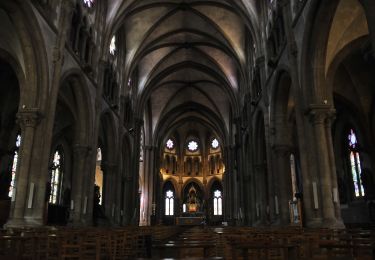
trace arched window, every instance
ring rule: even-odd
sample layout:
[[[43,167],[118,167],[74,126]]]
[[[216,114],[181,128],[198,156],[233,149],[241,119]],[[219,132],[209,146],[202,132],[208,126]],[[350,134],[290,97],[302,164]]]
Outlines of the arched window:
[[[102,156],[101,148],[97,148],[97,155],[96,164],[95,181],[95,185],[99,187],[99,193],[100,197],[99,200],[99,205],[102,205],[102,199],[103,181],[103,172],[101,168]]]
[[[363,197],[365,194],[363,186],[361,180],[361,167],[360,156],[358,150],[358,144],[357,137],[353,129],[350,129],[348,136],[349,156],[350,166],[350,170],[352,177],[354,189],[354,193],[355,197]]]
[[[296,163],[294,154],[291,154],[290,157],[290,161],[291,177],[293,197],[294,200],[295,198],[296,200],[295,195],[297,192],[297,188],[296,167]]]
[[[222,192],[219,190],[215,190],[214,193],[213,203],[214,215],[222,215]]]
[[[9,188],[8,196],[11,198],[14,194],[15,182],[16,173],[18,161],[18,151],[21,144],[21,136],[19,135],[17,135],[16,144],[16,148],[14,154],[11,171],[11,182]]]
[[[172,190],[168,190],[166,191],[165,204],[165,215],[168,216],[173,216],[174,214],[174,192]]]
[[[83,0],[84,4],[88,7],[91,8],[94,4],[94,0]]]
[[[109,51],[111,55],[115,55],[116,49],[116,38],[117,37],[113,36],[110,43]]]
[[[51,193],[50,191],[49,203],[53,204],[57,204],[59,203],[61,187],[62,180],[63,174],[62,166],[63,164],[63,155],[61,150],[57,149],[54,154],[51,174],[50,185]]]

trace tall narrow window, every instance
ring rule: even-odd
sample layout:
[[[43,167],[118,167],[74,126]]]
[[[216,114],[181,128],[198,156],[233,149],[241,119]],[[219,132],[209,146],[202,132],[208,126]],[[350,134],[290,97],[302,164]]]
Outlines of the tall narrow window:
[[[354,193],[355,197],[362,197],[365,195],[360,176],[361,174],[361,169],[360,156],[358,150],[358,143],[356,135],[353,129],[350,129],[348,136],[349,151],[350,169],[352,176],[353,183],[354,189]]]
[[[94,4],[94,0],[83,0],[84,4],[88,7],[91,8],[93,5]]]
[[[12,164],[11,173],[11,183],[10,183],[8,195],[9,197],[13,197],[15,185],[15,180],[17,167],[18,161],[18,151],[21,144],[21,136],[19,135],[17,135],[16,144],[16,150],[15,150]]]
[[[51,174],[51,178],[50,183],[51,191],[49,199],[49,203],[53,204],[57,204],[59,201],[59,196],[61,188],[61,182],[63,173],[62,170],[62,160],[63,160],[61,151],[57,150],[54,154]]]
[[[168,216],[173,216],[174,214],[174,194],[172,190],[168,190],[166,193],[165,204],[165,215]]]
[[[100,196],[99,201],[99,205],[102,205],[102,199],[103,181],[103,172],[101,168],[102,156],[101,148],[97,148],[97,157],[96,164],[95,181],[95,186],[96,184],[99,188],[99,193],[98,195]]]
[[[110,43],[109,51],[111,55],[115,55],[116,49],[116,38],[117,37],[113,36]]]
[[[291,175],[292,189],[293,195],[292,193],[293,199],[297,199],[295,197],[296,192],[297,194],[297,189],[296,172],[296,167],[295,158],[294,154],[291,154],[290,157],[290,163]]]
[[[217,190],[215,191],[214,192],[213,204],[214,208],[214,215],[222,215],[222,195],[220,190]]]

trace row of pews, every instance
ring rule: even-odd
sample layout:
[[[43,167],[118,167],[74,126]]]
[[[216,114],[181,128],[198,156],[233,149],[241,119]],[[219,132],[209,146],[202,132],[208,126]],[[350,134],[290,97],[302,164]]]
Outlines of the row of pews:
[[[339,230],[329,229],[321,229],[285,228],[270,228],[266,229],[245,227],[239,228],[230,228],[218,228],[214,231],[220,235],[219,243],[225,257],[225,259],[321,259],[375,259],[375,229],[343,229]]]
[[[95,228],[44,228],[4,230],[0,231],[0,259],[152,259],[209,259],[213,260],[226,259],[326,259],[357,259],[362,260],[375,259],[375,230],[371,228],[356,228],[336,230],[332,229],[314,229],[287,227],[281,228],[227,227],[208,227],[200,226],[187,228],[174,226],[154,226],[152,227]]]
[[[126,259],[149,258],[151,257],[152,242],[157,243],[175,235],[180,232],[182,228],[176,227],[157,226],[153,227],[134,227],[112,228],[53,228],[49,227],[43,228],[16,229],[10,230],[2,230],[0,233],[0,259],[7,259],[11,260],[18,259],[32,260],[47,259],[94,259]]]

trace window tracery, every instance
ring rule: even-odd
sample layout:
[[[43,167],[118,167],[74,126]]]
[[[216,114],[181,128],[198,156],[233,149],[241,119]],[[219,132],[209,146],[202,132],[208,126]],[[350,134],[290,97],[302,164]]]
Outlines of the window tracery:
[[[199,147],[197,142],[193,140],[191,141],[189,141],[187,147],[189,151],[193,152],[197,151]]]
[[[170,150],[172,150],[174,147],[174,143],[172,139],[168,139],[166,143],[166,147]]]
[[[174,192],[171,190],[167,190],[165,194],[166,194],[165,201],[165,215],[168,216],[173,216],[174,214]]]
[[[215,216],[219,216],[222,215],[222,192],[219,190],[215,190],[214,193],[213,204],[214,214]]]
[[[214,139],[213,139],[211,143],[211,147],[214,149],[217,149],[219,146],[219,142],[216,138]]]

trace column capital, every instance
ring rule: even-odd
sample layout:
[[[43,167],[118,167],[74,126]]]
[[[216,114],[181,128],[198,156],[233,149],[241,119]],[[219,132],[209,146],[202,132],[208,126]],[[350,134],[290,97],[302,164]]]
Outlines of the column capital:
[[[114,171],[118,165],[114,163],[103,161],[101,163],[101,168],[105,171]]]
[[[289,3],[292,1],[288,0],[278,0],[277,2],[277,6],[282,8],[287,6],[291,4]]]
[[[85,156],[87,156],[92,150],[93,149],[89,146],[88,145],[74,144],[73,149],[74,154]]]
[[[145,145],[144,148],[144,150],[152,151],[152,150],[156,149],[156,146],[150,145]]]
[[[263,66],[265,62],[265,56],[262,55],[262,56],[257,57],[255,62],[257,66]]]
[[[143,125],[144,123],[143,119],[138,117],[135,117],[134,120],[135,126],[138,126],[139,127]]]
[[[294,148],[290,145],[286,144],[276,144],[272,146],[272,150],[277,154],[282,155],[286,155],[292,153],[293,149]]]
[[[42,114],[40,113],[39,109],[35,108],[24,108],[18,112],[16,116],[17,118],[17,123],[20,125],[21,129],[24,129],[28,127],[35,128],[40,122],[42,118]]]
[[[327,122],[327,120],[332,120],[332,119],[335,114],[335,109],[328,105],[317,105],[313,104],[312,106],[311,104],[307,112],[310,118],[310,120],[314,125],[323,124]]]

